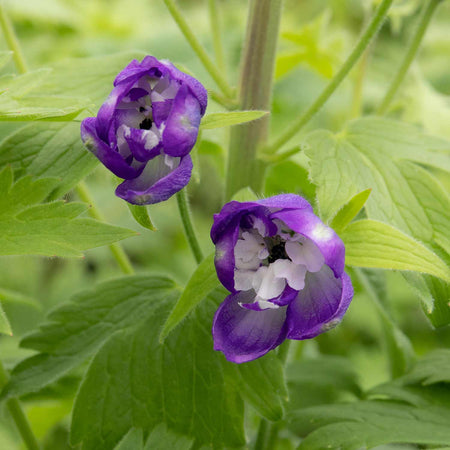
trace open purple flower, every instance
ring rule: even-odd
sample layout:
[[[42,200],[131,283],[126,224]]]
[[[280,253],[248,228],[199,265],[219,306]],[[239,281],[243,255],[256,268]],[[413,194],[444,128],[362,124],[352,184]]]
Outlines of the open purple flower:
[[[237,363],[247,362],[262,356],[282,343],[286,339],[302,340],[314,337],[338,324],[346,311],[353,296],[353,290],[350,278],[344,271],[345,248],[340,238],[314,214],[311,205],[301,197],[290,193],[261,200],[242,203],[235,201],[226,204],[214,218],[211,237],[216,247],[215,265],[219,279],[231,293],[219,307],[215,315],[213,326],[214,348],[223,352],[228,360]]]
[[[207,92],[199,81],[175,68],[169,61],[159,60],[151,56],[146,56],[141,62],[134,60],[118,74],[114,82],[114,88],[105,102],[99,110],[97,116],[84,119],[81,125],[81,137],[86,147],[110,170],[119,177],[125,179],[116,189],[116,195],[131,203],[142,205],[164,201],[188,184],[192,169],[192,161],[189,155],[196,141],[201,118],[205,112],[207,104]]]

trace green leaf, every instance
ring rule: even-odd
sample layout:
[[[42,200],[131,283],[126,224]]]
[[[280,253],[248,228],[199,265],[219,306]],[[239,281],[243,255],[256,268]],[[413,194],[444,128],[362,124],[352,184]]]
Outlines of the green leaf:
[[[363,207],[370,195],[372,189],[367,189],[357,194],[345,205],[338,212],[332,221],[330,226],[338,233],[343,232],[348,225],[356,216]]]
[[[2,305],[10,323],[14,335],[21,335],[29,331],[35,327],[42,318],[42,307],[40,303],[34,299],[14,291],[4,289],[0,289],[0,302]]]
[[[134,205],[127,202],[127,205],[130,211],[137,223],[143,227],[148,229],[152,231],[157,231],[157,228],[153,224],[150,217],[147,207],[148,206]]]
[[[85,58],[74,58],[66,59],[51,66],[51,71],[40,88],[40,95],[52,96],[68,93],[72,96],[81,97],[86,99],[97,108],[104,102],[111,91],[113,87],[113,82],[118,72],[128,65],[133,58],[142,59],[146,53],[135,51],[131,52],[124,52],[110,55]]]
[[[3,334],[11,335],[12,337],[12,330],[10,324],[6,315],[2,307],[1,302],[0,304],[0,333]]]
[[[450,383],[450,349],[437,349],[425,355],[422,359],[418,361],[409,374],[406,375],[402,380],[405,384],[419,383],[426,386],[432,384],[445,382],[446,383]]]
[[[68,96],[65,91],[62,96],[55,95],[51,96],[42,95],[40,88],[38,96],[28,95],[31,92],[36,91],[49,76],[50,69],[42,69],[15,76],[5,76],[0,78],[0,120],[7,121],[24,121],[48,119],[53,120],[70,120],[76,116],[82,110],[88,102],[78,97]]]
[[[160,336],[160,342],[163,342],[165,339],[178,324],[214,289],[220,285],[216,273],[214,262],[214,252],[205,258],[199,265],[189,280],[184,290],[164,324]]]
[[[201,122],[200,128],[203,130],[230,126],[237,125],[248,122],[256,120],[268,114],[268,111],[252,110],[247,111],[235,111],[231,112],[211,113],[204,116]]]
[[[94,353],[117,331],[137,326],[151,314],[154,309],[150,305],[174,301],[179,296],[174,282],[164,277],[142,277],[127,277],[100,284],[95,288],[76,295],[68,302],[48,315],[49,322],[43,325],[40,331],[35,332],[21,341],[21,346],[39,351],[40,353],[19,363],[12,372],[11,379],[2,396],[18,396],[39,390],[79,365]],[[69,328],[64,325],[71,324]]]
[[[291,429],[301,436],[305,436],[298,449],[319,450],[329,447],[330,443],[336,448],[341,448],[349,450],[369,449],[380,445],[394,443],[405,443],[431,445],[448,445],[450,441],[450,429],[448,425],[450,418],[450,409],[446,408],[430,406],[421,408],[392,402],[370,401],[362,401],[353,403],[318,406],[298,410],[293,413]]]
[[[71,439],[74,443],[83,442],[83,449],[108,450],[114,447],[132,427],[141,428],[146,435],[162,422],[172,431],[206,445],[234,447],[244,445],[243,423],[243,406],[233,383],[226,383],[223,371],[223,355],[214,351],[210,329],[214,311],[224,295],[222,291],[211,293],[193,313],[160,345],[159,331],[179,294],[179,288],[168,278],[144,275],[122,278],[100,284],[95,289],[79,294],[50,314],[48,323],[43,325],[41,330],[24,339],[20,345],[37,350],[38,354],[20,363],[12,372],[12,377],[2,396],[19,396],[42,388],[88,360],[92,361],[80,387],[73,413]]]
[[[31,123],[12,133],[0,143],[0,167],[10,164],[14,170],[15,178],[28,174],[40,177],[56,177],[60,179],[50,197],[52,199],[58,198],[74,187],[77,183],[88,175],[98,165],[98,160],[88,151],[83,147],[80,137],[80,127],[78,123],[66,123]]]
[[[350,361],[342,357],[327,355],[321,355],[320,357],[314,358],[307,358],[300,361],[294,361],[287,366],[286,373],[286,379],[291,388],[296,385],[304,386],[310,390],[312,386],[317,387],[349,392],[357,396],[361,396],[361,389],[359,383],[358,376]]]
[[[408,338],[397,325],[388,313],[385,307],[387,300],[386,278],[384,273],[372,270],[355,269],[355,273],[358,280],[374,303],[378,311],[384,330],[383,336],[385,340],[388,354],[391,375],[394,379],[409,371],[415,358],[414,350],[411,343]]]
[[[450,172],[450,142],[428,135],[413,125],[385,118],[365,118],[351,122],[344,131],[336,135],[326,131],[313,132],[307,139],[309,147],[306,151],[311,163],[311,177],[316,186],[320,214],[324,220],[330,221],[341,207],[360,191],[371,188],[372,192],[365,206],[367,217],[390,224],[423,243],[437,253],[443,250],[450,254],[450,203],[448,195],[433,175],[421,166],[433,167]],[[426,276],[405,275],[408,280],[415,279],[414,286],[426,304],[426,313],[436,327],[450,323],[450,286],[442,281]]]
[[[113,450],[143,450],[143,434],[142,429],[135,428],[131,428],[128,432],[117,445]]]
[[[87,209],[87,205],[80,203],[66,203],[61,201],[35,205],[41,201],[54,189],[58,180],[47,178],[33,181],[29,176],[22,178],[13,184],[12,170],[8,165],[0,174],[0,255],[26,255],[63,256],[67,257],[82,256],[81,251],[111,243],[135,235],[133,231],[95,221],[91,219],[83,219],[75,218]]]
[[[151,305],[151,314],[137,326],[127,331],[117,331],[96,354],[82,383],[74,407],[70,441],[75,445],[83,442],[83,449],[107,450],[132,426],[151,430],[163,420],[168,428],[194,439],[199,443],[215,447],[235,447],[245,445],[242,425],[243,409],[233,384],[225,383],[220,361],[222,355],[214,353],[210,328],[213,313],[222,294],[214,296],[209,296],[191,316],[160,345],[158,340],[159,329],[172,305],[167,302]]]
[[[265,183],[265,194],[268,196],[275,195],[284,192],[296,193],[306,198],[310,201],[313,202],[315,198],[315,191],[316,187],[309,181],[308,171],[303,167],[293,161],[285,161],[268,167]]]
[[[288,400],[287,388],[285,381],[283,364],[275,353],[270,353],[254,361],[243,364],[235,364],[224,360],[224,367],[230,378],[229,382],[234,384],[243,397],[264,417],[272,421],[277,421],[282,419],[284,415],[284,402]]]
[[[258,198],[254,191],[249,187],[246,187],[241,189],[233,196],[232,200],[240,202],[250,202],[258,200]]]
[[[450,270],[440,258],[421,244],[392,226],[373,220],[360,220],[350,224],[341,235],[346,247],[346,264],[358,267],[368,267],[421,272],[433,275],[448,281],[450,280]]]
[[[168,429],[166,425],[162,423],[162,424],[156,426],[151,432],[149,436],[145,445],[144,450],[189,450],[192,446],[193,440],[186,437],[178,435],[172,431]]]

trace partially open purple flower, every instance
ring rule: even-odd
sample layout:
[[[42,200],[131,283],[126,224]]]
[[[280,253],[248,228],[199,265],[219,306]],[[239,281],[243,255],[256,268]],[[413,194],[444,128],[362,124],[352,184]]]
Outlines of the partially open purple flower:
[[[114,88],[105,102],[99,110],[97,116],[84,119],[81,125],[81,137],[87,148],[110,170],[119,177],[126,180],[117,187],[116,195],[133,204],[149,204],[164,201],[188,184],[192,169],[192,161],[189,154],[196,141],[201,118],[205,112],[207,104],[207,92],[199,81],[175,68],[169,61],[159,60],[151,56],[146,56],[142,62],[134,60],[118,74],[114,82]]]
[[[214,348],[223,352],[228,360],[237,363],[247,362],[262,356],[282,343],[284,339],[302,340],[312,338],[338,324],[346,311],[353,296],[353,290],[350,278],[344,271],[345,248],[340,238],[314,214],[311,205],[301,197],[290,193],[261,200],[242,203],[235,201],[226,204],[214,218],[211,237],[216,246],[215,265],[219,279],[231,293],[220,306],[215,315],[213,326]]]

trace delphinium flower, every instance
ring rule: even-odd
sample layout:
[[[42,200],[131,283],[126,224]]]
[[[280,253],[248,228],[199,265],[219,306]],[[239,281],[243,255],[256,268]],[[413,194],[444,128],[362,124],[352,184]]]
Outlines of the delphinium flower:
[[[114,88],[105,102],[99,110],[97,116],[84,119],[81,125],[81,137],[86,147],[113,173],[124,180],[116,189],[116,195],[131,203],[141,205],[164,201],[188,184],[192,169],[192,161],[189,154],[196,141],[201,118],[205,112],[207,104],[207,92],[201,83],[194,78],[180,71],[168,61],[163,60],[159,61],[152,56],[146,56],[141,62],[134,60],[118,74],[114,82]]]
[[[223,352],[228,360],[237,363],[247,362],[262,356],[279,345],[286,339],[302,340],[314,337],[334,327],[342,318],[353,296],[353,290],[350,278],[344,271],[345,248],[341,239],[313,213],[311,205],[302,197],[291,194],[285,194],[251,202],[231,201],[224,206],[219,214],[215,215],[211,235],[216,248],[215,265],[219,279],[231,293],[219,307],[215,315],[213,325],[214,348]]]

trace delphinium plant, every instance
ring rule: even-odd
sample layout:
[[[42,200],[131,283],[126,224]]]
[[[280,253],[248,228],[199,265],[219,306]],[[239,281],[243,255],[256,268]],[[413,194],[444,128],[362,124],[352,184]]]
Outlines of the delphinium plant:
[[[174,0],[161,0],[161,5],[145,6],[136,0],[140,17],[151,8],[152,17],[137,19],[129,29],[142,34],[169,16],[180,29],[174,41],[195,54],[194,68],[176,61],[170,25],[158,27],[158,45],[145,44],[144,52],[132,51],[131,39],[120,38],[122,52],[64,60],[31,71],[25,59],[27,37],[20,43],[6,11],[16,11],[0,4],[0,21],[7,49],[0,54],[5,73],[0,82],[0,254],[3,274],[0,278],[1,386],[0,448],[118,450],[251,448],[256,450],[398,448],[447,448],[450,444],[450,341],[450,262],[448,175],[450,169],[449,100],[428,82],[414,61],[437,11],[442,11],[439,26],[449,25],[448,1],[362,1],[358,10],[361,33],[336,33],[335,20],[352,30],[349,2],[285,2],[281,0],[252,0],[245,2],[200,1],[195,11],[208,12],[214,59],[199,41],[200,16]],[[78,7],[67,0],[50,4],[49,14],[70,29],[94,19],[107,30],[108,17],[119,3],[82,5],[80,22],[70,22]],[[449,88],[448,55],[438,52],[442,92]],[[248,11],[243,40],[237,45],[235,18]],[[294,32],[291,27],[304,12],[311,20]],[[325,115],[331,98],[338,96],[337,113]],[[345,86],[351,100],[338,95]],[[354,41],[346,55],[345,42]],[[14,63],[15,75],[6,73]]]

